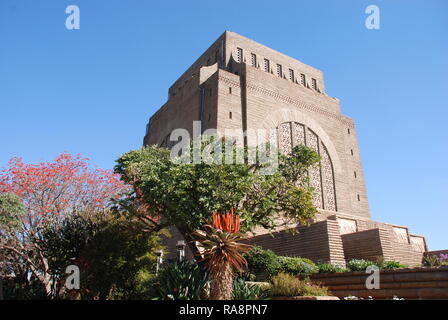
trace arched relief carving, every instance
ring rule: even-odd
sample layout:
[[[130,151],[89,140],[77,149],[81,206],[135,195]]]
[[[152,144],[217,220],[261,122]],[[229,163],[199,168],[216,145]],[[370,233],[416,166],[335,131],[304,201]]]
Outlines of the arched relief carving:
[[[310,129],[318,136],[320,140],[325,146],[329,156],[332,162],[334,174],[341,174],[342,170],[341,163],[337,152],[331,140],[323,128],[313,119],[309,116],[300,111],[283,108],[284,109],[279,109],[273,112],[269,113],[269,117],[264,120],[258,127],[266,129],[277,128],[281,124],[287,122],[296,122]]]
[[[278,147],[281,153],[289,154],[294,146],[302,144],[307,146],[320,155],[321,159],[320,165],[314,167],[309,170],[309,175],[314,192],[314,205],[319,208],[332,211],[337,211],[335,179],[333,163],[331,157],[325,144],[313,130],[301,123],[293,121],[280,123],[276,128],[277,129]]]

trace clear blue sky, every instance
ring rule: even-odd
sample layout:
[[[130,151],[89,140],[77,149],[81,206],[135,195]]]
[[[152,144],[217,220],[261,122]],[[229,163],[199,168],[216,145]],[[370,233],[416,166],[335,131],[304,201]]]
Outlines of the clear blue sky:
[[[166,100],[168,88],[187,67],[225,30],[234,31],[287,54],[324,71],[328,95],[340,98],[343,113],[355,119],[372,215],[375,220],[410,226],[411,232],[426,235],[431,249],[448,249],[448,171],[446,165],[448,157],[448,132],[447,127],[448,105],[448,1],[383,0],[273,1],[218,1],[57,0],[0,0],[0,167],[4,166],[12,156],[22,156],[26,162],[49,160],[64,150],[85,155],[96,165],[111,169],[117,156],[141,145],[147,120]],[[68,31],[65,27],[65,8],[71,4],[79,5],[81,13],[81,30]],[[365,29],[365,8],[372,3],[381,9],[381,30]]]

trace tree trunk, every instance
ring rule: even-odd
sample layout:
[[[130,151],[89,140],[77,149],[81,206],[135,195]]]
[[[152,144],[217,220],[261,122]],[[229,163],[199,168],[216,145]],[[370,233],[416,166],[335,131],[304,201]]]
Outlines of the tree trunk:
[[[232,300],[233,294],[233,279],[234,281],[232,266],[228,263],[226,263],[218,270],[210,272],[211,281],[210,288],[210,293],[209,300]]]

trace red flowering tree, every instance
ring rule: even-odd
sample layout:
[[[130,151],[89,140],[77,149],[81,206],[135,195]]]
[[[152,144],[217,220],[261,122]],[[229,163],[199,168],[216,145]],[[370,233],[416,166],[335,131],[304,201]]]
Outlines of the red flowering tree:
[[[19,158],[12,158],[8,167],[0,172],[0,193],[13,194],[20,198],[25,208],[24,212],[18,217],[14,228],[7,225],[0,225],[0,248],[3,256],[7,255],[11,261],[21,262],[45,287],[48,295],[51,291],[51,276],[48,269],[48,261],[40,249],[39,244],[41,228],[49,221],[75,213],[84,212],[91,214],[97,214],[108,208],[112,198],[120,197],[127,189],[126,185],[120,180],[120,176],[115,174],[110,170],[91,168],[87,159],[79,155],[74,156],[68,153],[62,153],[51,162],[35,164],[26,164]]]

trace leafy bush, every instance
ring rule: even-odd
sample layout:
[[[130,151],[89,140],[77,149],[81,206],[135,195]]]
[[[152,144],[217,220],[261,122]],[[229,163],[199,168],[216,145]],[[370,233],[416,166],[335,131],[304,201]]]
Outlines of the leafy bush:
[[[273,296],[321,296],[328,295],[328,289],[315,284],[310,283],[309,280],[301,280],[296,277],[289,274],[283,273],[279,273],[278,275],[274,276],[271,280],[272,285],[270,289],[270,294]]]
[[[400,263],[401,262],[395,261],[383,261],[379,266],[380,269],[394,269],[405,268],[408,266]]]
[[[236,278],[233,285],[233,300],[255,300],[262,299],[266,297],[266,289],[259,285],[253,284],[248,284],[244,279],[240,278]]]
[[[39,243],[40,249],[48,261],[48,268],[56,285],[63,286],[66,276],[65,269],[68,261],[78,266],[81,272],[80,276],[82,287],[79,293],[81,299],[140,299],[149,298],[144,289],[148,287],[143,283],[155,276],[154,272],[156,261],[155,251],[161,248],[159,235],[152,232],[141,232],[142,225],[136,221],[109,211],[105,211],[101,215],[93,216],[89,212],[69,215],[60,219],[53,219],[44,226],[41,231],[42,238]],[[65,293],[62,289],[57,298],[68,298],[70,292]]]
[[[341,266],[329,263],[323,263],[317,265],[319,273],[337,273],[346,272],[350,271],[346,268],[342,267]]]
[[[423,261],[423,265],[428,267],[441,266],[448,265],[448,254],[441,254],[439,255],[430,255],[424,256]]]
[[[375,266],[379,268],[380,269],[392,269],[405,268],[408,266],[396,261],[386,261],[380,258],[376,262],[362,259],[352,259],[347,262],[347,267],[352,271],[364,271],[370,266]]]
[[[309,259],[297,257],[289,257],[279,256],[270,250],[265,250],[259,247],[254,247],[252,253],[246,256],[250,271],[256,274],[263,274],[269,279],[281,272],[288,273],[295,275],[304,274],[310,274],[317,273],[318,269],[314,263]]]
[[[347,262],[347,267],[352,271],[365,271],[367,267],[372,266],[377,266],[377,264],[375,262],[362,259],[352,259]]]
[[[329,295],[328,288],[315,284],[306,282],[303,288],[303,296],[327,296]]]
[[[184,260],[180,262],[176,262],[162,269],[157,278],[156,287],[156,299],[171,300],[198,300],[206,298],[206,289],[208,278],[207,273],[201,270],[199,266],[194,262]]]
[[[265,250],[258,246],[254,246],[252,252],[246,255],[246,259],[248,262],[249,269],[252,273],[259,274],[265,274],[268,278],[272,275],[274,275],[278,273],[280,269],[281,265],[278,259],[278,257],[273,251],[269,250]]]
[[[437,256],[435,255],[428,255],[423,257],[423,265],[428,267],[439,266],[439,260]]]
[[[246,281],[255,281],[256,279],[256,275],[250,272],[242,272],[238,274],[238,277]]]
[[[290,274],[295,275],[303,274],[307,275],[317,273],[318,269],[316,265],[310,260],[305,258],[293,257],[288,257],[278,256],[278,260],[280,263],[280,269],[277,273],[281,272]]]

